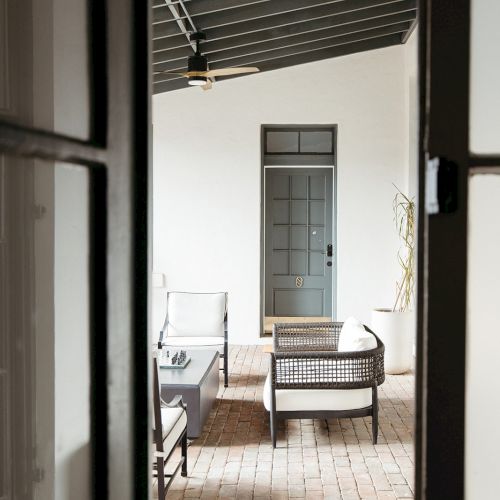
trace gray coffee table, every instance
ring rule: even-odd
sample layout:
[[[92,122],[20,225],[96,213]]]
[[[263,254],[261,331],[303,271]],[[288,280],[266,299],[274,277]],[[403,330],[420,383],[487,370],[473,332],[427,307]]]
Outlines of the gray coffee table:
[[[159,370],[159,380],[161,387],[161,396],[163,400],[169,402],[175,395],[182,394],[183,401],[187,406],[187,413],[188,419],[187,432],[188,438],[195,438],[200,436],[205,422],[216,398],[219,387],[219,352],[212,350],[188,350],[186,355],[192,359],[184,369],[174,369],[164,368]],[[172,352],[178,348],[162,347]]]

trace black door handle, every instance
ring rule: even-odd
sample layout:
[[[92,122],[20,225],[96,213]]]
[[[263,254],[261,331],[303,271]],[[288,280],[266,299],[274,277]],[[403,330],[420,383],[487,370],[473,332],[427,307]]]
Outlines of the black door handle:
[[[332,244],[328,244],[327,247],[327,257],[332,257],[333,253],[333,246]]]

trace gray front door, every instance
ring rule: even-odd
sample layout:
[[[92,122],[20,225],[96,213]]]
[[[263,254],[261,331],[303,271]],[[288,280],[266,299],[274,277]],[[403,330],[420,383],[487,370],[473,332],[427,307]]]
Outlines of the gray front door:
[[[265,183],[265,316],[332,316],[332,304],[333,256],[327,255],[333,252],[332,243],[333,187],[333,168],[267,168]]]

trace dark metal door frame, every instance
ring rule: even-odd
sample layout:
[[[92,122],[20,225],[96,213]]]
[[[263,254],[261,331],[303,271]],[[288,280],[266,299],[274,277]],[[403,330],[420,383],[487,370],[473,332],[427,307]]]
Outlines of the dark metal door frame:
[[[59,134],[42,131],[0,120],[0,154],[67,162],[87,166],[90,175],[91,237],[90,245],[91,331],[91,377],[93,498],[122,500],[148,498],[150,487],[149,445],[150,441],[149,394],[149,299],[148,284],[151,267],[150,231],[151,209],[148,201],[151,181],[150,169],[150,97],[151,93],[150,70],[150,1],[134,0],[89,0],[89,26],[91,110],[91,132],[89,141],[76,140]]]
[[[486,173],[500,174],[500,156],[473,156],[469,150],[469,132],[470,0],[420,0],[419,5],[419,40],[420,120],[418,272],[418,309],[416,436],[416,499],[439,500],[445,498],[464,499],[465,384],[466,340],[466,302],[468,183],[470,175]],[[426,173],[428,159],[437,157],[443,158],[454,163],[457,169],[456,210],[451,213],[429,214],[425,207],[426,187],[430,174]]]
[[[334,124],[307,124],[303,125],[291,124],[263,124],[260,131],[261,139],[261,166],[260,197],[261,201],[260,208],[260,318],[261,338],[265,335],[264,327],[265,309],[265,243],[264,239],[265,229],[265,149],[265,134],[267,130],[274,129],[292,129],[299,128],[302,130],[309,129],[324,129],[331,128],[333,132],[333,164],[327,163],[315,166],[319,167],[330,166],[333,170],[333,217],[332,240],[334,251],[333,261],[334,271],[332,274],[332,314],[336,314],[337,308],[337,204],[337,166],[338,125]],[[274,166],[279,168],[279,164]]]

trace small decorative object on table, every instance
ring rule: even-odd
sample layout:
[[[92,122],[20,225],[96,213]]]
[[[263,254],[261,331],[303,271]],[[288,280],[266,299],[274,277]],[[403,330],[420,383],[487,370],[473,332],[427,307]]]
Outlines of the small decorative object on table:
[[[174,351],[171,357],[169,350],[164,351],[162,350],[158,357],[158,360],[160,368],[185,368],[190,361],[191,357],[187,357],[186,350]]]

